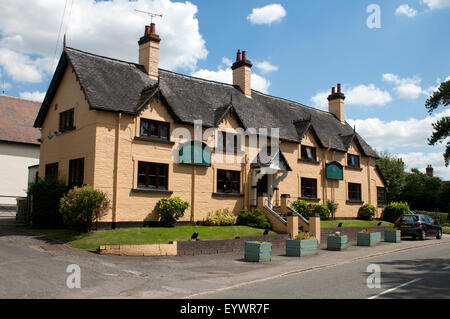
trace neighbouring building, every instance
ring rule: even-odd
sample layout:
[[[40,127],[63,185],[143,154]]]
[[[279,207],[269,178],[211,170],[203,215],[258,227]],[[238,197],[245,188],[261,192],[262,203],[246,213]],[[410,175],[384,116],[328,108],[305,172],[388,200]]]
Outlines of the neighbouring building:
[[[144,35],[139,40],[139,64],[109,58],[66,47],[62,55],[34,125],[41,130],[41,146],[39,176],[58,176],[71,185],[89,184],[108,193],[112,203],[109,213],[101,220],[114,225],[138,224],[158,220],[154,205],[162,197],[178,196],[190,204],[182,221],[202,221],[210,211],[227,208],[236,214],[242,209],[257,206],[271,214],[276,212],[281,202],[288,203],[299,198],[315,203],[326,203],[329,199],[340,203],[336,217],[355,217],[360,206],[364,203],[375,204],[379,217],[384,199],[385,183],[375,163],[378,155],[345,120],[344,105],[345,97],[339,85],[330,92],[328,113],[299,103],[257,92],[251,88],[251,64],[245,51],[237,53],[236,60],[231,67],[233,71],[233,85],[225,84],[184,75],[162,69],[158,67],[160,39],[153,24],[146,27]],[[268,128],[266,136],[269,145],[276,137],[273,128],[279,128],[280,150],[251,143],[258,137],[263,137],[265,133],[259,130],[247,135],[237,134],[243,130],[249,132],[253,129]],[[201,119],[200,143],[193,143],[196,122]],[[232,153],[225,162],[218,161],[224,148]],[[192,141],[179,135],[181,129],[191,134]],[[224,134],[207,134],[212,132],[227,132]]]
[[[33,124],[40,107],[41,103],[3,95],[0,95],[0,197],[0,205],[3,209],[8,208],[14,209],[16,202],[16,198],[26,197],[26,191],[28,187],[28,167],[39,163],[39,140],[41,136],[39,129],[33,127]]]

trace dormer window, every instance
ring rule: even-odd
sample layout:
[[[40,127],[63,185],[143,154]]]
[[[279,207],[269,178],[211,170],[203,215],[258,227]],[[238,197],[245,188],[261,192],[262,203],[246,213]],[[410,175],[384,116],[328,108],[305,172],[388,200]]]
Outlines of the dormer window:
[[[72,107],[72,109],[62,112],[59,115],[59,131],[61,132],[68,131],[74,129],[74,110]]]
[[[347,157],[347,166],[353,168],[360,168],[360,157],[356,155],[350,154],[348,154]]]
[[[140,136],[143,137],[147,137],[165,140],[169,140],[170,134],[170,124],[166,122],[145,119],[141,119],[140,124]]]
[[[316,160],[316,148],[314,147],[301,145],[301,159],[307,161],[315,162]]]

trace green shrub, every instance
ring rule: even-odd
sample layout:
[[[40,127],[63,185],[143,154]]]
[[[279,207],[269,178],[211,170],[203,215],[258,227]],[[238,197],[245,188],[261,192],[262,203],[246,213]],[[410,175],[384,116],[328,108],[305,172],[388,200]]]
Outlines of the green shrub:
[[[236,218],[232,212],[227,209],[223,209],[225,210],[218,210],[214,212],[210,212],[207,217],[204,221],[205,226],[231,226],[235,224],[236,224]]]
[[[361,206],[358,211],[357,219],[366,220],[372,220],[375,215],[376,211],[376,207],[374,205],[370,204],[365,204]]]
[[[240,212],[237,219],[237,225],[242,225],[259,228],[266,229],[266,228],[271,229],[271,225],[269,221],[265,215],[258,209],[248,210],[244,209],[240,211]]]
[[[335,214],[338,208],[339,203],[329,200],[327,201],[327,205],[331,213],[331,215],[333,219],[335,218]]]
[[[82,187],[75,187],[68,192],[60,201],[60,212],[63,217],[64,224],[70,228],[79,229],[88,232],[91,230],[93,222],[106,214],[106,212],[109,206],[109,202],[106,193],[95,189],[91,186],[87,185]]]
[[[64,196],[68,189],[64,182],[52,177],[51,179],[39,179],[35,182],[31,184],[29,189],[28,194],[32,199],[31,215],[30,216],[31,226],[35,228],[62,228],[64,225],[62,216],[59,211],[60,199]]]
[[[291,204],[291,208],[292,208],[303,216],[303,217],[308,218],[315,215],[315,214],[319,214],[322,220],[326,220],[330,218],[331,212],[328,206],[324,205],[309,203],[303,200],[296,200]]]
[[[382,216],[382,220],[393,223],[402,215],[407,214],[411,211],[410,210],[408,203],[404,202],[392,202],[384,208]]]
[[[188,202],[182,200],[178,197],[174,197],[172,198],[163,198],[158,201],[156,205],[156,208],[160,218],[162,225],[168,227],[174,227],[176,222],[179,218],[183,217],[185,211],[189,206]]]
[[[302,200],[296,200],[291,204],[291,208],[293,208],[293,209],[304,217],[307,218],[311,217],[314,213],[314,204],[307,203],[306,201]]]
[[[331,214],[330,210],[327,205],[313,204],[309,204],[312,205],[313,213],[315,214],[319,214],[321,220],[327,220],[329,219]]]

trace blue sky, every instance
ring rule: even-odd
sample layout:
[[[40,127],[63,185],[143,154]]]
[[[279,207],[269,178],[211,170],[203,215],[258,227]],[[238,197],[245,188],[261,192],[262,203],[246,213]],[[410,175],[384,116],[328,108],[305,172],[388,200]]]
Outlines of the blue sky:
[[[228,1],[194,0],[190,2],[163,0],[141,0],[130,2],[119,0],[97,2],[93,0],[67,0],[66,11],[62,0],[10,1],[0,0],[3,9],[0,15],[0,84],[5,86],[7,95],[42,100],[49,84],[54,66],[61,51],[62,33],[67,33],[68,45],[83,50],[130,61],[137,61],[137,40],[148,20],[146,16],[136,13],[134,9],[164,13],[163,19],[155,19],[161,39],[161,67],[179,72],[226,82],[230,80],[230,62],[234,60],[237,49],[246,50],[248,58],[253,62],[254,88],[269,94],[297,101],[315,107],[326,109],[326,96],[332,86],[340,82],[347,97],[345,110],[346,118],[367,141],[378,150],[388,150],[401,156],[409,168],[416,167],[424,171],[427,164],[432,164],[438,176],[450,180],[450,168],[444,168],[442,155],[443,146],[431,147],[426,145],[426,139],[431,133],[431,124],[438,116],[450,111],[440,107],[433,115],[427,114],[424,104],[427,98],[439,84],[450,76],[450,0],[380,1],[347,0],[285,1]],[[369,28],[366,21],[372,13],[366,10],[371,3],[380,7],[381,28]],[[60,25],[62,31],[57,42]]]

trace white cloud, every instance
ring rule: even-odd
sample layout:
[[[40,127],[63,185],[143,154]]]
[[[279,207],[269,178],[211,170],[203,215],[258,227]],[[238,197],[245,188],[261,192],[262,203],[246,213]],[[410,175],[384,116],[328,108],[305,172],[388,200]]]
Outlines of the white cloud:
[[[233,78],[232,71],[228,62],[232,61],[227,58],[222,58],[222,62],[225,66],[219,66],[217,71],[210,70],[206,69],[201,69],[191,74],[192,76],[209,80],[211,80],[223,83],[232,84]],[[251,77],[251,81],[252,89],[262,92],[267,94],[271,84],[269,80],[253,72],[252,71]]]
[[[28,56],[11,50],[6,48],[0,48],[0,65],[6,73],[12,78],[14,82],[26,82],[37,83],[42,82],[44,75],[50,72],[50,58],[37,58],[33,59]]]
[[[252,13],[247,16],[247,20],[248,20],[253,24],[266,24],[270,25],[274,22],[278,22],[282,20],[286,15],[286,11],[282,5],[278,4],[272,4],[259,8],[253,8]]]
[[[428,95],[428,90],[422,89],[421,84],[421,80],[419,77],[415,76],[411,78],[401,78],[397,75],[388,73],[382,75],[383,81],[395,84],[394,90],[400,99],[416,99],[423,95]]]
[[[46,93],[47,92],[43,92],[35,91],[33,92],[22,92],[19,94],[20,98],[26,99],[29,100],[42,102],[44,100]]]
[[[376,106],[384,106],[388,103],[392,101],[392,98],[388,91],[384,91],[377,87],[373,83],[368,85],[348,86],[343,86],[342,90],[346,97],[346,105]],[[314,106],[324,110],[328,110],[328,103],[327,98],[330,92],[326,91],[321,91],[311,98],[311,101]]]
[[[67,45],[82,50],[137,63],[138,51],[138,46],[137,42],[144,32],[144,26],[149,23],[149,16],[134,11],[134,9],[164,14],[162,19],[155,19],[157,33],[161,36],[160,67],[168,69],[183,69],[191,71],[195,70],[198,60],[205,59],[208,53],[205,46],[205,42],[199,31],[199,22],[196,16],[198,10],[197,6],[188,1],[184,2],[173,2],[169,0],[140,0],[134,1],[114,0],[109,1],[79,0],[73,2],[72,10],[69,2],[62,31],[67,31]],[[22,54],[43,57],[49,61],[49,69],[53,59],[57,37],[65,2],[60,0],[17,0],[13,1],[5,0],[0,0],[0,36],[0,47]],[[37,82],[40,77],[36,74],[31,74],[30,79]]]
[[[377,149],[390,149],[398,147],[423,147],[427,146],[427,139],[431,136],[433,129],[432,124],[444,116],[450,116],[450,110],[446,110],[443,112],[434,114],[423,119],[418,119],[412,118],[402,121],[396,120],[388,122],[380,120],[379,118],[370,118],[358,120],[347,119],[347,121],[352,127],[355,126],[358,133],[372,146]]]
[[[396,10],[395,14],[398,15],[405,15],[411,18],[415,17],[417,15],[418,11],[412,8],[407,4],[402,4],[404,5],[400,5]]]
[[[450,7],[450,0],[422,0],[422,2],[428,6],[431,10],[440,9],[448,7]]]
[[[421,172],[426,173],[426,169],[427,165],[432,165],[434,172],[434,176],[442,178],[444,180],[450,180],[450,169],[444,165],[443,152],[432,152],[428,153],[420,152],[412,152],[408,153],[400,153],[396,155],[402,159],[406,166],[408,170],[415,168],[419,169]]]
[[[257,68],[264,74],[275,71],[278,71],[278,67],[274,65],[267,61],[264,61],[260,62],[254,62],[254,66]]]

